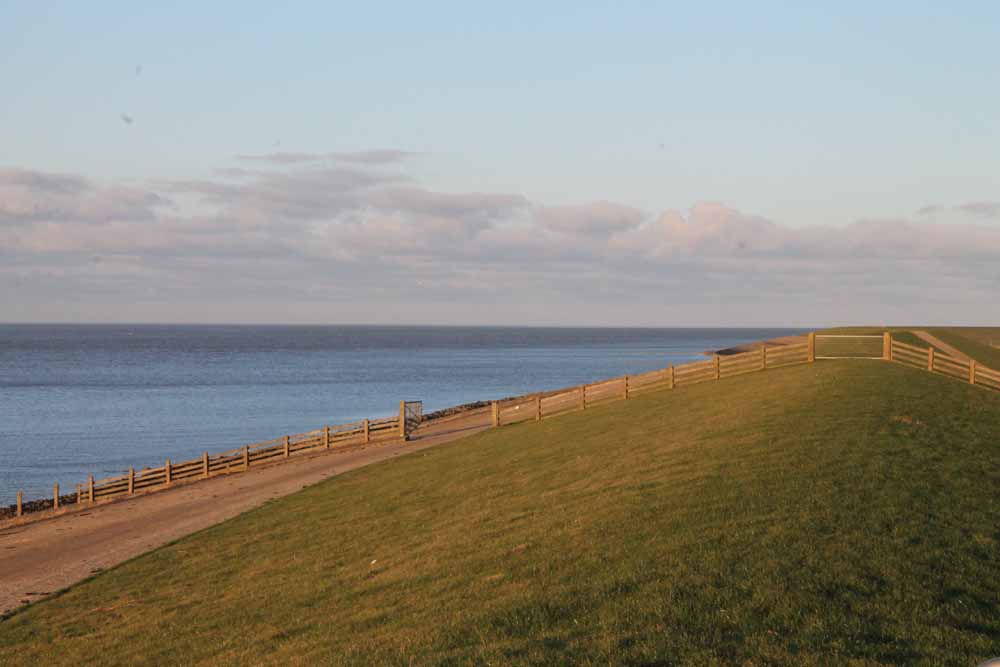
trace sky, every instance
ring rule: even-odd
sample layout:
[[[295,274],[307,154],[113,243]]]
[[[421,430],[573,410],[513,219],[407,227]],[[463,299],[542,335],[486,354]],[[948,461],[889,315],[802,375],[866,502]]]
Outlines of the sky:
[[[662,326],[998,323],[1000,279],[1000,85],[1000,4],[989,2],[885,2],[877,3],[625,3],[249,3],[0,3],[0,322],[221,322]]]

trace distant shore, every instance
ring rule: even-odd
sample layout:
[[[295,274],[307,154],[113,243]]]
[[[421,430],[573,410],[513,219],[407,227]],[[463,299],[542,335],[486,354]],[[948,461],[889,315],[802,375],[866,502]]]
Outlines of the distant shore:
[[[717,350],[707,351],[703,354],[710,356],[717,354],[724,356],[733,355],[760,349],[765,345],[769,347],[779,347],[804,342],[804,335],[791,335],[787,336],[778,337],[766,340],[740,344],[735,346]]]

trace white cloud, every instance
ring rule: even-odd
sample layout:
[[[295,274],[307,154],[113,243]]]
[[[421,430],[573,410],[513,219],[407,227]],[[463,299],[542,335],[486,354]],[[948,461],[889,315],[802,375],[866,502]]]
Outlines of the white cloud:
[[[817,322],[819,318],[860,321],[901,313],[911,322],[963,314],[982,320],[1000,285],[1000,230],[985,204],[927,207],[908,219],[864,220],[838,227],[787,226],[716,203],[699,203],[686,212],[647,213],[626,205],[603,201],[552,207],[514,193],[437,192],[421,188],[405,174],[369,169],[358,159],[353,165],[298,165],[274,171],[224,170],[217,179],[159,182],[146,187],[97,184],[79,176],[12,169],[0,171],[0,298],[19,307],[6,310],[6,319],[37,319],[47,305],[68,298],[98,314],[147,294],[158,295],[167,319],[190,319],[185,313],[204,312],[204,303],[245,303],[251,321],[254,298],[313,313],[311,321],[335,320],[301,304],[334,303],[360,321],[399,321],[387,313],[426,313],[429,320],[509,322],[525,321],[660,324]],[[160,192],[202,200],[201,211],[183,211]]]

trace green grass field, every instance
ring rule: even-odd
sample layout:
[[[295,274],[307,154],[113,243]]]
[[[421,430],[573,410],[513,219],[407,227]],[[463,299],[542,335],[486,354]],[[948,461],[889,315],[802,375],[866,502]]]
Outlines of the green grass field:
[[[1000,651],[1000,394],[899,365],[873,361],[835,361],[775,370],[653,394],[545,421],[511,426],[337,477],[121,565],[0,622],[0,663],[8,665],[66,664],[623,665],[974,665]]]

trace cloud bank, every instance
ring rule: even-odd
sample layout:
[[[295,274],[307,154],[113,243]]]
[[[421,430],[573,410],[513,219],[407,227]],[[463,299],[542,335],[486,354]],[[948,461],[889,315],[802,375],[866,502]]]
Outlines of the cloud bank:
[[[839,227],[780,224],[718,203],[702,202],[685,211],[650,212],[603,200],[560,206],[531,201],[517,192],[440,192],[425,188],[400,169],[410,153],[381,149],[355,153],[278,153],[240,158],[261,168],[220,168],[214,178],[133,185],[97,183],[83,177],[10,168],[0,170],[0,293],[4,321],[222,321],[653,325],[822,324],[840,322],[990,322],[1000,280],[1000,202],[982,201],[924,207],[908,218],[859,220]]]

